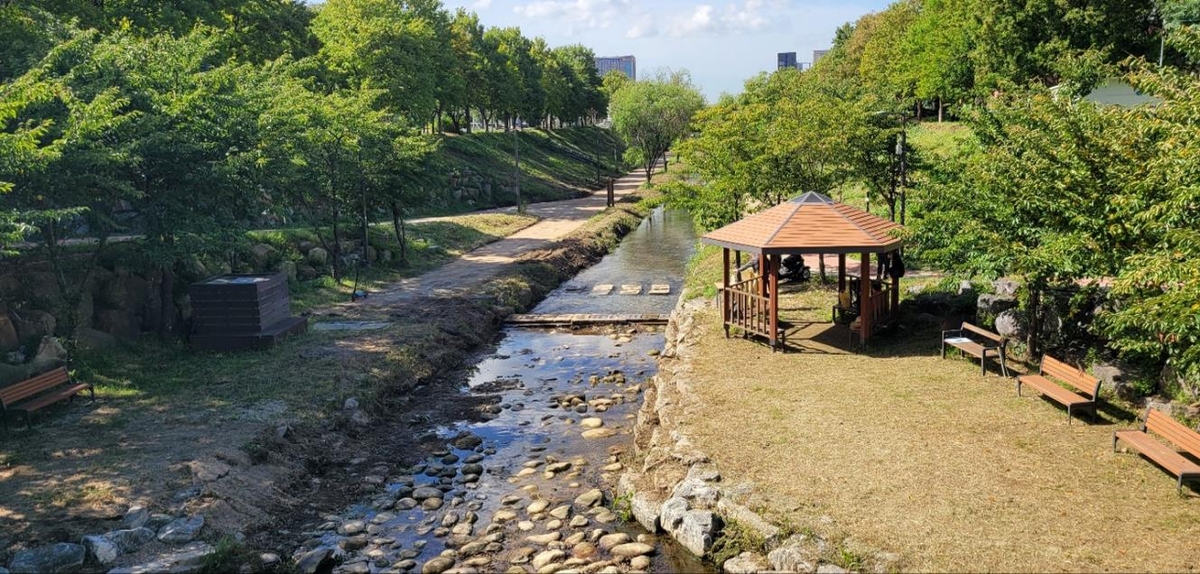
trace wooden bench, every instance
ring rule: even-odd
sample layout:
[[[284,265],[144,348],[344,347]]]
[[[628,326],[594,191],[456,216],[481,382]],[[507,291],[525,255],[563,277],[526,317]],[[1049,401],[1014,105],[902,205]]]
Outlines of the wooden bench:
[[[1043,355],[1038,375],[1022,375],[1017,378],[1017,392],[1020,397],[1023,384],[1031,386],[1047,397],[1065,406],[1067,410],[1068,421],[1070,425],[1073,409],[1081,409],[1089,411],[1093,421],[1097,415],[1098,395],[1101,382],[1083,371],[1055,359],[1048,355]],[[1057,380],[1069,385],[1079,392],[1074,392],[1057,384]]]
[[[1006,364],[1006,353],[1007,339],[1001,336],[964,321],[958,329],[942,330],[942,336],[941,357],[945,358],[947,345],[957,348],[964,353],[980,359],[982,374],[986,376],[986,359],[990,353],[998,357],[1003,375],[1008,378]]]
[[[8,431],[8,416],[10,412],[23,412],[27,428],[31,428],[31,413],[63,400],[73,400],[75,395],[85,390],[89,391],[92,401],[96,398],[91,384],[73,382],[64,366],[58,368],[18,383],[0,388],[0,416],[3,420],[4,429]]]
[[[1200,457],[1200,434],[1159,411],[1148,408],[1141,430],[1118,430],[1113,433],[1113,448],[1115,453],[1118,441],[1125,441],[1126,444],[1152,460],[1160,466],[1177,477],[1177,487],[1181,495],[1184,481],[1200,478],[1200,464],[1157,439],[1151,433],[1157,435],[1192,457]]]

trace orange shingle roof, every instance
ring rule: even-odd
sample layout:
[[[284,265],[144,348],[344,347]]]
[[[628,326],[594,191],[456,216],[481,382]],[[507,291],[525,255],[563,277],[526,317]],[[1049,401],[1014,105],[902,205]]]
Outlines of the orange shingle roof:
[[[701,241],[743,251],[760,252],[815,252],[830,253],[885,252],[898,248],[903,242],[891,234],[893,230],[902,229],[901,225],[850,206],[836,202],[827,196],[814,192],[808,192],[794,199],[750,216],[704,235]]]

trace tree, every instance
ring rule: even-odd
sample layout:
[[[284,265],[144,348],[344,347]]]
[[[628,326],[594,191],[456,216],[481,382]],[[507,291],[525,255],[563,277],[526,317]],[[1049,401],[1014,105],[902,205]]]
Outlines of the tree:
[[[670,148],[678,140],[688,133],[691,120],[694,114],[705,106],[704,98],[692,84],[686,71],[672,73],[661,73],[655,78],[635,82],[614,94],[610,111],[614,129],[629,145],[626,156],[631,163],[642,164],[648,181],[655,164]]]
[[[945,103],[949,101],[957,103],[970,95],[973,89],[974,72],[969,55],[974,47],[977,24],[969,12],[971,0],[923,0],[919,13],[908,29],[901,55],[908,75],[914,83],[914,94],[918,100],[937,100],[938,122],[943,120]]]

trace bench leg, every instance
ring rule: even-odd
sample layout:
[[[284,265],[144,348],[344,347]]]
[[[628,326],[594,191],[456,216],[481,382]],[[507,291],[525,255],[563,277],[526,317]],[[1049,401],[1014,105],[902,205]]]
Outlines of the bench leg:
[[[1112,437],[1112,445],[1113,453],[1117,453],[1117,449],[1118,437],[1115,431],[1114,430]]]
[[[1003,375],[1006,379],[1009,377],[1006,367],[1006,362],[1005,355],[1002,350],[999,355],[1000,364]]]
[[[1018,397],[1022,396],[1022,383],[1020,379],[1018,378],[1016,382],[1016,388]]]
[[[986,349],[981,352],[981,376],[986,377],[986,363],[987,351]]]
[[[1178,479],[1177,482],[1177,495],[1181,497],[1183,497],[1182,487],[1183,485],[1183,475],[1181,474]]]
[[[1072,407],[1073,406],[1069,405],[1067,407],[1067,412],[1068,422],[1069,426],[1072,422]]]
[[[945,341],[943,336],[943,340],[941,344],[941,358],[945,360],[946,354],[946,346]]]

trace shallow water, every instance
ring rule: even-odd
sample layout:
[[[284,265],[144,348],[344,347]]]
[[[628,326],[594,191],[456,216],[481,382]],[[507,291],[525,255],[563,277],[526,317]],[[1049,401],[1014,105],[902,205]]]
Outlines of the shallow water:
[[[522,550],[532,546],[540,553],[556,546],[527,542],[525,536],[562,532],[562,539],[582,531],[587,541],[595,529],[637,537],[648,534],[637,525],[614,516],[613,489],[632,450],[632,428],[647,380],[657,371],[656,355],[665,342],[659,329],[642,328],[583,333],[506,328],[495,349],[477,364],[464,391],[499,397],[488,421],[438,430],[450,446],[387,485],[387,493],[343,512],[340,524],[357,519],[368,523],[368,546],[341,554],[348,564],[365,561],[371,572],[404,570],[396,565],[420,567],[450,546],[463,550],[463,542],[483,539],[490,530],[504,534],[489,551],[457,560],[455,567],[473,566],[482,571],[504,571]],[[658,209],[627,237],[616,251],[557,290],[532,312],[539,313],[668,313],[675,305],[687,262],[694,250],[695,234],[687,213]],[[650,571],[696,572],[713,570],[665,537],[648,540],[655,545]],[[641,283],[645,292],[653,282],[671,285],[671,295],[591,295],[592,285]],[[444,505],[436,510],[405,509],[416,488],[430,486],[444,491]],[[549,509],[570,504],[570,515],[558,525],[545,511],[531,515],[525,508],[536,499],[549,501]],[[605,492],[604,503],[590,510],[572,504],[576,497],[596,487]],[[584,438],[583,420],[611,431],[611,436]],[[346,537],[328,530],[319,537],[325,545],[335,546]],[[477,458],[485,471],[480,475],[464,474],[464,466]],[[468,434],[482,440],[458,449],[451,442]],[[497,512],[515,511],[516,517],[494,527]],[[469,510],[476,518],[473,528],[458,527]],[[588,525],[571,527],[567,522],[582,515]],[[549,464],[570,466],[554,474],[545,472]],[[441,528],[448,512],[458,518],[457,523]],[[601,560],[612,557],[602,550],[588,559]],[[563,547],[569,559],[573,546]]]

